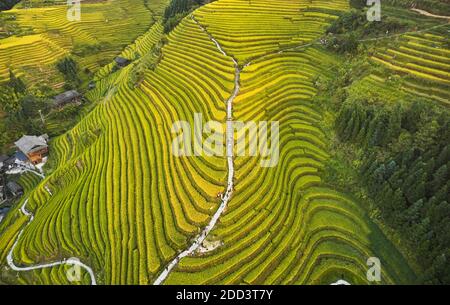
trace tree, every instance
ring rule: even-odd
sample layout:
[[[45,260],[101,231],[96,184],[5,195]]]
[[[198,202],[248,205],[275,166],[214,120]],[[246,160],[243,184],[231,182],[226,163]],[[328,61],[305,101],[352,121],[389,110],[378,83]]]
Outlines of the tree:
[[[403,108],[402,110],[401,105],[399,102],[389,113],[389,122],[388,133],[388,137],[385,141],[389,142],[394,139],[398,138],[399,134],[400,136],[402,121],[402,116]]]
[[[80,80],[78,76],[78,66],[74,59],[70,57],[66,57],[58,61],[57,65],[56,65],[58,70],[63,74],[66,81],[71,86],[77,86],[80,84]]]
[[[0,106],[3,111],[4,112],[10,115],[14,115],[19,112],[21,111],[21,106],[19,97],[12,87],[1,86],[0,89]]]
[[[437,192],[441,187],[445,185],[445,184],[449,179],[449,169],[447,165],[448,164],[445,164],[442,166],[434,173],[432,183],[431,181],[431,186],[433,190],[433,192]]]
[[[26,86],[23,81],[19,78],[18,79],[10,68],[9,71],[9,80],[8,85],[12,88],[13,88],[16,93],[24,93],[26,90]]]
[[[366,5],[366,0],[350,0],[350,6],[355,8],[360,9],[364,8]]]
[[[420,199],[408,208],[405,212],[405,218],[407,222],[411,225],[418,222],[420,218],[422,209],[423,209],[424,203],[423,199]]]
[[[421,277],[421,279],[424,283],[429,284],[441,284],[443,283],[440,279],[443,275],[445,271],[445,267],[448,263],[448,261],[445,254],[441,254],[443,255],[438,256],[434,262],[433,262],[431,267],[426,270]]]
[[[436,162],[436,166],[440,166],[450,161],[450,143],[443,148],[438,157]]]
[[[425,107],[424,103],[420,101],[413,101],[408,109],[403,113],[401,126],[405,129],[412,133],[414,133],[418,130],[418,126],[421,121],[421,117]]]
[[[377,182],[382,183],[385,181],[386,172],[386,168],[384,164],[380,164],[382,165],[380,166],[374,171],[373,175],[374,177]]]
[[[396,162],[393,160],[391,160],[391,161],[387,163],[386,168],[386,179],[389,179],[394,173],[397,166]]]
[[[169,33],[181,20],[183,18],[194,8],[208,1],[205,0],[171,0],[171,1],[164,11],[164,33]]]

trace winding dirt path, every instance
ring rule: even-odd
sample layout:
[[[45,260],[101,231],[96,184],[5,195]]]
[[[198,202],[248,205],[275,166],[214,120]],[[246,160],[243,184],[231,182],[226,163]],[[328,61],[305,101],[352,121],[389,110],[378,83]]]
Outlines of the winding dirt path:
[[[450,16],[439,15],[433,14],[424,10],[415,8],[411,8],[411,10],[416,12],[420,14],[425,16],[437,18],[450,20]]]
[[[206,33],[211,41],[215,44],[218,50],[224,55],[232,59],[235,69],[234,89],[231,95],[226,102],[227,114],[226,147],[227,145],[227,159],[228,175],[227,188],[222,197],[222,202],[208,224],[198,236],[194,240],[194,241],[190,247],[182,252],[170,262],[159,276],[154,282],[154,285],[160,285],[165,280],[172,270],[182,258],[191,255],[198,249],[209,234],[214,228],[223,212],[227,206],[233,192],[234,165],[233,160],[233,146],[234,142],[233,119],[232,111],[233,109],[233,102],[240,90],[240,76],[241,70],[236,59],[226,53],[218,41],[197,21],[193,15],[191,15],[192,20],[200,27],[202,31]]]
[[[9,252],[7,256],[7,263],[12,270],[20,272],[46,268],[52,267],[65,264],[73,266],[78,266],[86,270],[90,276],[92,285],[96,285],[96,281],[94,273],[92,269],[88,266],[76,258],[62,259],[64,260],[49,263],[39,264],[34,265],[25,267],[19,266],[14,263],[13,254],[14,250],[18,243],[24,231],[28,226],[34,219],[34,215],[25,208],[27,204],[29,199],[27,198],[24,202],[20,209],[21,213],[29,218],[29,219],[25,226],[23,226],[15,240],[15,241]],[[41,178],[45,178],[44,175],[32,170],[27,169],[26,171],[32,172],[41,177]],[[48,188],[46,187],[47,192],[52,195]]]
[[[228,173],[227,189],[222,197],[222,202],[218,209],[213,216],[208,224],[198,236],[194,240],[191,246],[176,256],[165,268],[154,282],[153,285],[160,285],[168,276],[172,270],[178,263],[183,258],[191,255],[198,249],[209,234],[214,228],[219,218],[223,213],[229,202],[233,192],[234,167],[233,158],[234,135],[233,120],[233,102],[240,91],[240,76],[243,69],[251,65],[252,61],[260,59],[274,53],[283,53],[287,51],[308,47],[316,43],[315,41],[301,45],[295,46],[269,53],[250,59],[241,69],[236,59],[232,56],[226,53],[219,42],[208,32],[206,28],[197,21],[193,15],[191,15],[192,20],[194,21],[216,46],[219,51],[225,56],[231,58],[234,64],[235,70],[235,85],[232,94],[226,102],[227,114],[226,138]]]

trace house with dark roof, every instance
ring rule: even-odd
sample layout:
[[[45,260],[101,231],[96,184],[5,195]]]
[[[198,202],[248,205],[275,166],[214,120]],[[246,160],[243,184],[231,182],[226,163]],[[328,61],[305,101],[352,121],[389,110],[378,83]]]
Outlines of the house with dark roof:
[[[13,181],[11,181],[7,183],[7,187],[10,193],[14,196],[22,196],[24,191],[22,187],[17,183]]]
[[[69,90],[54,97],[53,102],[53,103],[55,107],[61,107],[67,104],[72,103],[81,103],[81,101],[82,95],[75,90]]]
[[[12,157],[15,163],[16,159],[18,161],[24,162],[28,161],[28,157],[22,152],[21,151],[17,151]]]
[[[5,208],[0,208],[0,223],[2,220],[6,215],[10,209],[10,207],[3,207]]]
[[[24,135],[22,138],[15,142],[16,147],[34,164],[41,163],[43,158],[47,155],[48,151],[48,147],[47,143],[48,137],[47,135],[37,136],[32,136]]]
[[[115,63],[116,63],[118,67],[122,68],[128,65],[131,61],[128,59],[127,59],[119,56],[115,58]]]
[[[7,160],[6,159],[3,163],[4,168],[7,170],[11,169],[16,163],[16,158],[13,156],[9,157]]]
[[[6,173],[5,175],[6,168],[1,165],[0,166],[0,203],[2,203],[6,198],[6,191],[5,193],[6,187]],[[3,156],[0,156],[0,158],[3,158]]]
[[[6,155],[0,155],[0,169],[6,164],[4,163],[9,157]]]

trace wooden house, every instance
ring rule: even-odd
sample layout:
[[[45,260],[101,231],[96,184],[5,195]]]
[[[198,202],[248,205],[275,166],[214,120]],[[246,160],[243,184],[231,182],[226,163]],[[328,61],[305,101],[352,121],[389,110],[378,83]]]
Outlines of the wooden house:
[[[54,97],[53,103],[55,107],[62,107],[70,103],[75,103],[80,104],[81,102],[82,95],[75,90],[70,90],[65,92]]]
[[[48,137],[47,135],[35,136],[31,136],[25,135],[15,143],[16,147],[34,164],[41,163],[43,158],[47,155],[48,151],[48,147],[47,143]]]

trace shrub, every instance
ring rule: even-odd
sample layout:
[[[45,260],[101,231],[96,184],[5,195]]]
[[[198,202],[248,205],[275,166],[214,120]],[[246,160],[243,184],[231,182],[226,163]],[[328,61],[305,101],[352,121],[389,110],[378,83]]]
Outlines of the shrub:
[[[80,84],[80,80],[78,76],[78,66],[74,59],[70,57],[66,57],[57,62],[57,69],[63,74],[66,81],[70,87],[75,87]]]

